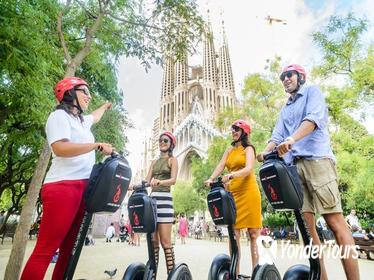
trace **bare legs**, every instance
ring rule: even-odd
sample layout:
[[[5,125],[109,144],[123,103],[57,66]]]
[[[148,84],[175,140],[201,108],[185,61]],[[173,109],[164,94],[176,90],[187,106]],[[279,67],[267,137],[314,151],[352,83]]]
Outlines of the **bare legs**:
[[[346,247],[350,247],[351,249],[349,254],[347,258],[343,258],[341,259],[346,276],[348,280],[356,280],[360,279],[359,274],[358,263],[357,259],[353,258],[353,249],[355,244],[351,233],[341,213],[331,213],[329,214],[324,214],[323,216],[334,235],[337,243],[341,248],[342,252],[344,252]],[[315,228],[315,223],[314,214],[309,212],[304,212],[304,218],[307,224],[310,233],[313,240],[313,245],[321,245],[321,242],[318,236],[317,232]],[[322,258],[320,259],[321,267],[321,280],[326,280],[328,279],[325,266]]]
[[[175,263],[175,259],[174,252],[171,241],[172,224],[158,224],[157,226],[157,230],[153,236],[154,248],[159,250],[159,246],[160,242],[164,251],[167,270],[168,275],[173,268]]]

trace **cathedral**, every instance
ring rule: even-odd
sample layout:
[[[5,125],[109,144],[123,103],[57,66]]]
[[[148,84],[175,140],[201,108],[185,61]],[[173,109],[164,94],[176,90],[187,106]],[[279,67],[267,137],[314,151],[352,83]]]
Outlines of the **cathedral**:
[[[191,166],[192,158],[196,156],[202,158],[206,157],[209,144],[213,137],[217,136],[221,133],[215,126],[215,120],[218,113],[227,108],[235,106],[236,101],[234,83],[227,39],[222,25],[222,42],[217,53],[215,48],[213,32],[210,24],[208,24],[203,42],[203,61],[202,66],[189,66],[187,57],[178,61],[166,58],[164,63],[159,116],[155,119],[151,139],[145,143],[141,170],[138,176],[144,178],[151,160],[158,156],[158,137],[161,132],[167,130],[172,132],[177,137],[177,144],[173,153],[177,158],[179,167],[178,180],[188,180],[192,178]]]

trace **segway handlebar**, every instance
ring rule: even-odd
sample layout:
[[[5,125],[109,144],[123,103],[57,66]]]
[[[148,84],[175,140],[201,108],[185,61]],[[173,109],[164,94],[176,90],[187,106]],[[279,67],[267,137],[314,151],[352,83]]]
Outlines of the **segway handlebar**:
[[[131,189],[135,191],[140,191],[144,190],[148,187],[150,187],[150,184],[146,181],[144,180],[140,183],[142,184],[136,185],[134,185]]]
[[[267,153],[263,154],[263,157],[264,161],[271,159],[282,159],[279,155],[277,148],[274,148],[273,150]]]
[[[211,183],[210,184],[211,189],[218,188],[222,188],[224,189],[225,187],[223,182],[222,181],[222,177],[217,177],[217,179],[216,179]]]

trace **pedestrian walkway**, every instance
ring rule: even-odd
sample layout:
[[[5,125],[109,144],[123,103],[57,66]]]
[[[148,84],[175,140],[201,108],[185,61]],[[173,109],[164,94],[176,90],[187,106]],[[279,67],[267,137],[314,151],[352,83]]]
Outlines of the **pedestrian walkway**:
[[[95,245],[91,246],[84,246],[80,261],[77,268],[74,279],[101,280],[106,280],[111,278],[103,271],[117,269],[117,274],[111,279],[116,280],[121,280],[124,272],[126,268],[130,263],[140,261],[145,262],[147,258],[147,253],[145,237],[143,236],[141,240],[141,246],[130,246],[126,243],[106,243],[104,239],[96,239]],[[218,254],[228,252],[228,246],[226,242],[218,242],[203,240],[187,239],[187,245],[181,245],[179,238],[175,247],[176,262],[186,262],[192,273],[194,280],[206,280],[212,259]],[[326,260],[326,265],[329,275],[333,275],[332,279],[345,279],[344,273],[339,260],[330,258]],[[0,245],[0,279],[3,279],[5,268],[11,249],[11,240],[5,240],[4,245]],[[280,246],[278,246],[278,252],[276,260],[278,268],[282,275],[289,266],[298,263],[303,263],[307,264],[307,260],[299,260],[295,259],[281,258]],[[372,275],[374,271],[374,261],[370,261],[365,259],[359,260],[361,280],[367,280],[372,279]],[[250,274],[251,269],[249,266],[250,261],[249,256],[249,248],[244,240],[242,243],[243,257],[241,261],[241,273],[246,274]],[[163,280],[167,279],[166,274],[165,262],[162,251],[160,251],[160,259],[158,279]],[[30,240],[28,243],[25,261],[31,253],[36,240]],[[50,264],[46,279],[51,279],[52,272],[54,264]]]

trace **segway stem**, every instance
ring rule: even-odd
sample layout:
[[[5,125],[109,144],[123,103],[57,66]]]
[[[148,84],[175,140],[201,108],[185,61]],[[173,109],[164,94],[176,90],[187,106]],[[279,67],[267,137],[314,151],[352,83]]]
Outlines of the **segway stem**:
[[[155,260],[154,247],[152,235],[154,233],[147,233],[147,242],[148,254],[148,258],[150,262],[150,269],[152,273],[157,271],[157,268]]]
[[[78,235],[75,242],[69,261],[67,268],[64,275],[64,280],[72,280],[82,249],[84,242],[86,236],[93,216],[93,214],[86,211],[85,212],[85,213],[81,224],[79,230]]]
[[[305,246],[310,244],[310,240],[311,241],[309,232],[306,226],[303,218],[301,212],[300,214],[300,210],[294,210],[294,212],[299,229]],[[320,278],[320,274],[321,272],[319,258],[313,258],[309,248],[308,252],[309,256],[310,270],[309,276],[309,280],[321,279]]]
[[[236,273],[238,258],[238,248],[237,241],[235,235],[234,229],[232,224],[231,224],[229,225],[228,226],[228,232],[230,241],[231,249],[231,261],[229,275],[230,273],[230,279],[236,279]]]

